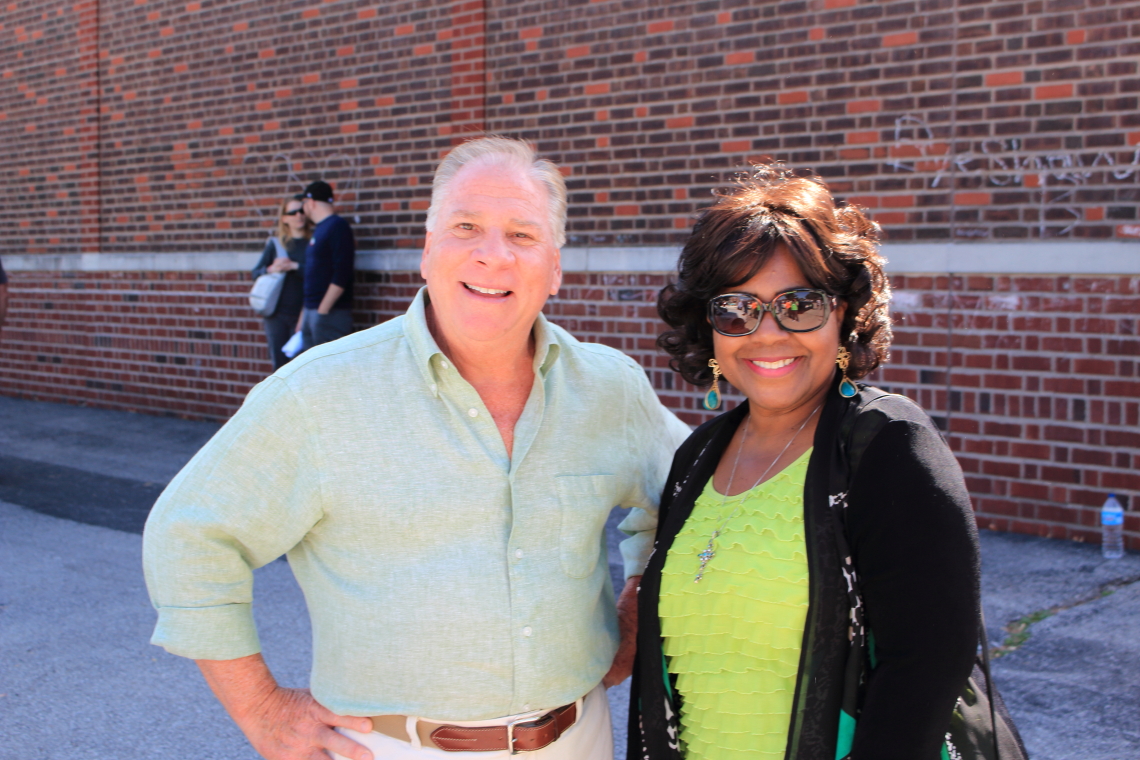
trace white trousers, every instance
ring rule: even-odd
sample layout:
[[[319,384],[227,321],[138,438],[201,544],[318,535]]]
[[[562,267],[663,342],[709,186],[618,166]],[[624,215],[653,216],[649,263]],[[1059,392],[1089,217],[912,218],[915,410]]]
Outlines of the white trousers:
[[[573,726],[554,743],[538,751],[521,753],[514,756],[518,760],[613,760],[613,740],[609,706],[604,687],[599,685],[584,698],[581,714]],[[508,751],[466,752],[448,752],[432,747],[414,748],[410,743],[375,732],[364,734],[346,728],[337,728],[339,732],[369,749],[376,760],[497,760],[512,757]],[[495,721],[474,721],[470,722],[450,721],[454,725],[468,726],[495,725]],[[334,760],[347,760],[342,755],[331,753]]]

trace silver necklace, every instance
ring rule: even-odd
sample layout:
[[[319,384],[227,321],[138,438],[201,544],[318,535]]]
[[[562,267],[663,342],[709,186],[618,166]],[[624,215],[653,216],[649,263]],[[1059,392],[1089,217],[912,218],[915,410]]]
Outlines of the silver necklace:
[[[700,565],[694,579],[694,583],[699,583],[703,576],[707,566],[716,555],[715,542],[729,522],[737,516],[743,504],[742,498],[731,514],[721,522],[719,526],[712,532],[706,547],[698,556]],[[758,486],[774,466],[780,460],[822,405],[821,403],[805,420],[796,431],[781,451],[765,470],[750,489],[741,492],[738,496],[744,495]],[[718,512],[723,512],[723,508],[729,497],[740,455],[744,448],[749,430],[748,422],[746,418],[742,440],[735,457],[729,480]]]

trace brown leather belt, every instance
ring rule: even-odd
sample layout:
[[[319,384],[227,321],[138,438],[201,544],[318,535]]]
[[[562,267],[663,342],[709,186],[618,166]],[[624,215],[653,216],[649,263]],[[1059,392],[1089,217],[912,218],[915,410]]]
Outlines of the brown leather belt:
[[[536,719],[525,722],[511,722],[504,725],[469,727],[417,721],[416,730],[422,745],[452,752],[463,751],[471,752],[508,750],[513,754],[540,750],[553,743],[575,723],[577,716],[576,702],[555,709]],[[409,741],[406,726],[406,717],[397,715],[373,716],[373,731],[405,741]]]

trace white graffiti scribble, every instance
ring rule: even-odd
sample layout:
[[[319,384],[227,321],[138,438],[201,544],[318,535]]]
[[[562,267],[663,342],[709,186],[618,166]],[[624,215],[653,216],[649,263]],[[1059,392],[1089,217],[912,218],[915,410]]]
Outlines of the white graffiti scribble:
[[[951,154],[950,139],[939,139],[932,128],[920,115],[906,114],[896,119],[887,165],[895,171],[932,174],[929,188],[946,187],[951,176],[982,176],[989,186],[1000,187],[1019,186],[1040,191],[1039,235],[1046,236],[1048,228],[1050,209],[1055,214],[1067,215],[1073,219],[1053,234],[1057,236],[1069,236],[1084,217],[1082,207],[1073,205],[1078,187],[1088,184],[1100,167],[1117,180],[1140,179],[1140,147],[1135,148],[1127,163],[1118,163],[1117,155],[1107,151],[1099,151],[1089,160],[1089,153],[1027,151],[1021,138],[984,140],[978,145],[979,152],[967,151]],[[965,228],[957,231],[958,237],[985,237],[989,230]]]
[[[245,155],[241,167],[242,190],[247,201],[261,217],[274,217],[281,198],[288,194],[300,192],[311,180],[319,177],[333,185],[336,193],[337,212],[345,216],[354,216],[361,183],[360,158],[340,150],[322,155],[312,151],[294,154],[282,151],[272,153],[252,152]],[[359,223],[359,217],[354,217],[354,221]]]

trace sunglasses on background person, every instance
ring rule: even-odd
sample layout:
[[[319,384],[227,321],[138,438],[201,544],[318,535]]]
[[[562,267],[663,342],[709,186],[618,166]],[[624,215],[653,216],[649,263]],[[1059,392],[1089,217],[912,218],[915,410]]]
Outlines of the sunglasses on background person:
[[[727,337],[741,337],[749,335],[757,330],[765,312],[770,313],[780,328],[789,332],[810,332],[822,328],[826,323],[835,304],[835,297],[821,290],[796,288],[777,294],[770,303],[765,303],[755,296],[747,293],[732,293],[716,296],[708,301],[708,318],[714,330]]]
[[[282,216],[292,216],[296,215],[303,214],[303,209],[299,208],[289,211],[283,212]]]

